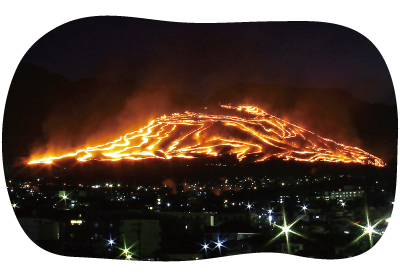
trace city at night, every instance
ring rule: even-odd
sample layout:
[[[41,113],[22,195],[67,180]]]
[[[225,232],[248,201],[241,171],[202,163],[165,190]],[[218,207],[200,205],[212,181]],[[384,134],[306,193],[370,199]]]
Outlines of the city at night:
[[[67,259],[90,258],[127,264],[146,261],[147,265],[189,261],[196,263],[245,257],[266,253],[301,259],[324,260],[352,260],[388,241],[384,241],[395,204],[397,161],[398,124],[396,98],[391,74],[380,52],[370,40],[354,30],[330,23],[307,22],[184,23],[117,16],[98,16],[73,20],[53,29],[36,41],[21,59],[9,84],[4,109],[2,141],[3,167],[9,207],[27,238],[39,248]]]

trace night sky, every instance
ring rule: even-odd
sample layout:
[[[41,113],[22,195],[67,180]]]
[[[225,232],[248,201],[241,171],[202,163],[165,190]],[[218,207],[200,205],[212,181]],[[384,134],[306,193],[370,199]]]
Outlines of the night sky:
[[[92,17],[72,21],[52,30],[41,38],[31,47],[22,60],[45,68],[73,80],[89,77],[111,80],[131,79],[142,85],[156,85],[167,86],[176,92],[191,93],[203,99],[228,86],[240,82],[269,83],[300,87],[323,88],[343,88],[361,100],[395,105],[395,95],[391,78],[387,67],[378,50],[367,38],[355,31],[338,25],[324,23],[290,22],[292,23],[272,22],[209,24],[167,22],[143,19],[120,17]]]

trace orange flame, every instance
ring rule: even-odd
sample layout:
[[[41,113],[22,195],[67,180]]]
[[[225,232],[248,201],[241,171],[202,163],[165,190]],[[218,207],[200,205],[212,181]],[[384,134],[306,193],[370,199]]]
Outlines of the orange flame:
[[[240,161],[253,153],[257,158],[256,162],[263,161],[274,156],[288,160],[305,161],[310,162],[319,161],[370,164],[381,167],[385,165],[382,160],[356,147],[347,146],[319,136],[300,127],[273,116],[254,106],[233,106],[221,105],[222,108],[235,110],[247,114],[246,118],[237,116],[221,115],[212,115],[192,112],[178,113],[158,118],[139,130],[127,134],[112,142],[80,150],[57,157],[49,157],[31,161],[27,164],[36,164],[40,163],[49,164],[56,160],[68,157],[73,157],[82,162],[90,160],[108,160],[115,161],[123,159],[139,160],[152,158],[163,159],[170,159],[176,157],[189,159],[201,156],[218,156],[224,154],[235,154]]]

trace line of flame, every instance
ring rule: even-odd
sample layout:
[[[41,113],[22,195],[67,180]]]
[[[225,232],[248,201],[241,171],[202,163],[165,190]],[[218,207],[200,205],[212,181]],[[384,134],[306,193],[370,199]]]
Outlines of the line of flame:
[[[284,158],[290,160],[313,162],[318,161],[370,164],[381,167],[385,165],[382,160],[356,147],[347,146],[319,136],[312,132],[271,115],[257,107],[251,106],[235,106],[221,105],[222,108],[231,109],[250,114],[255,118],[247,119],[235,116],[221,115],[212,115],[190,112],[172,114],[171,116],[164,116],[152,121],[146,126],[137,131],[131,132],[116,140],[105,144],[78,150],[75,152],[56,157],[49,157],[37,160],[32,160],[27,164],[36,164],[40,163],[49,164],[56,160],[68,157],[76,157],[78,161],[84,162],[93,159],[93,152],[100,153],[104,158],[100,159],[115,161],[123,159],[139,160],[148,158],[169,159],[176,157],[185,158],[193,158],[200,154],[215,156],[219,155],[215,148],[219,146],[231,146],[230,154],[235,154],[240,161],[250,154],[263,154],[264,156],[256,160],[257,163],[273,157]],[[234,140],[221,137],[213,137],[204,142],[200,142],[200,134],[216,122],[220,122],[227,126],[235,127],[249,134],[258,140],[275,149],[279,149],[280,153],[271,154],[264,152],[262,145],[240,140]],[[174,140],[167,150],[157,149],[158,145],[175,131],[178,125],[193,126],[197,128]],[[303,148],[299,147],[296,143],[288,141],[297,137],[306,140],[310,145]],[[186,147],[179,145],[190,136],[198,143]],[[132,139],[141,138],[141,143],[132,146]],[[252,127],[257,126],[262,128],[263,132],[255,131]],[[334,145],[335,154],[328,144]],[[159,130],[153,134],[153,130],[158,126]],[[307,136],[313,136],[315,140],[309,140]],[[310,157],[298,157],[306,154]],[[203,144],[213,143],[207,146]],[[155,143],[150,141],[156,139]],[[268,129],[265,125],[269,125]]]

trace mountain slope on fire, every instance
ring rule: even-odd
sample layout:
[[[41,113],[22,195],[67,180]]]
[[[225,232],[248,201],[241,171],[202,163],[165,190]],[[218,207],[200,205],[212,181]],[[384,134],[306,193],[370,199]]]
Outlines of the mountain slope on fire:
[[[103,144],[116,139],[121,135],[137,130],[144,126],[151,120],[158,118],[164,114],[191,112],[214,114],[227,114],[227,109],[220,110],[218,103],[230,103],[234,106],[245,105],[258,107],[277,117],[327,138],[346,145],[356,146],[384,160],[388,167],[397,168],[397,107],[378,103],[369,103],[352,96],[350,92],[337,89],[298,88],[285,85],[243,83],[233,84],[219,91],[212,92],[209,98],[201,99],[185,90],[158,86],[144,87],[138,86],[133,80],[110,81],[88,78],[72,81],[38,66],[21,62],[17,69],[8,93],[3,122],[3,164],[6,171],[15,173],[24,168],[29,159],[39,159],[43,157],[58,156],[91,146]],[[240,117],[248,118],[249,113],[240,113]],[[228,148],[224,147],[219,152],[225,153]],[[245,157],[255,156],[259,154],[250,154]],[[154,152],[160,156],[162,152]],[[207,111],[202,108],[207,105]]]
[[[83,149],[57,157],[48,157],[37,160],[31,160],[29,164],[45,163],[50,164],[59,159],[73,157],[82,162],[90,160],[108,160],[115,161],[123,159],[137,160],[148,159],[194,158],[210,156],[235,155],[239,161],[252,157],[256,163],[274,157],[290,160],[313,162],[319,161],[368,164],[381,167],[385,165],[382,160],[356,147],[347,146],[319,136],[300,127],[278,118],[254,106],[239,106],[221,105],[219,113],[215,114],[190,112],[180,113],[160,117],[152,121],[146,126],[138,130],[127,134],[115,141],[100,145]]]

